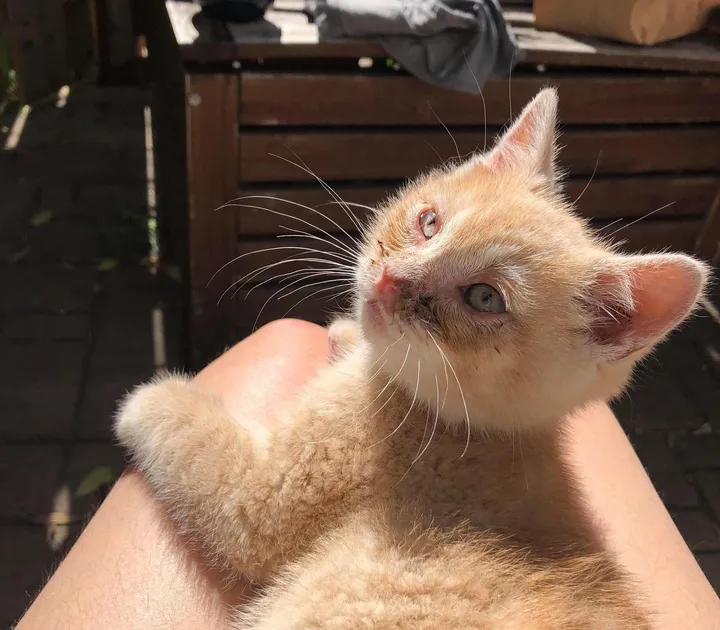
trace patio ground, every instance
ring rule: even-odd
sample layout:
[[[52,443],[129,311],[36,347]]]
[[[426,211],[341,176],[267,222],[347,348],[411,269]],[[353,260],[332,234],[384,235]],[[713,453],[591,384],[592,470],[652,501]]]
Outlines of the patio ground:
[[[64,103],[49,102],[30,111],[20,136],[11,129],[0,134],[6,149],[0,152],[0,444],[0,628],[16,620],[91,515],[101,492],[78,496],[91,471],[99,482],[109,467],[115,477],[123,469],[123,457],[111,440],[110,420],[116,399],[160,366],[177,364],[179,341],[179,286],[172,272],[152,274],[148,260],[148,210],[146,112],[148,94],[141,89],[80,86],[71,92]],[[673,338],[642,368],[633,391],[616,405],[616,411],[657,488],[716,590],[720,585],[720,327],[705,311]]]

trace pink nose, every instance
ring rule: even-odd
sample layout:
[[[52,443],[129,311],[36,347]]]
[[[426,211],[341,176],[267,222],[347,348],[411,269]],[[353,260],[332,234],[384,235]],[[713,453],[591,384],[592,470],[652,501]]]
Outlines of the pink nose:
[[[396,279],[388,272],[387,266],[383,266],[381,273],[375,283],[375,291],[376,297],[388,314],[392,314],[395,309],[399,292]]]

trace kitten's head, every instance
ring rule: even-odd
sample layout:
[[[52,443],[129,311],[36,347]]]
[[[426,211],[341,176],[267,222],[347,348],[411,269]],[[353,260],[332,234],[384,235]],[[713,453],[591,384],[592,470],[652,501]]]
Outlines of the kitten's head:
[[[511,429],[546,423],[591,400],[612,398],[623,389],[635,363],[692,311],[707,279],[707,267],[693,258],[681,254],[622,255],[597,238],[560,195],[554,166],[557,95],[552,89],[541,91],[488,154],[475,156],[456,167],[435,171],[413,183],[382,209],[368,232],[357,272],[357,314],[381,370],[433,408],[448,422],[465,422],[465,407],[474,426]]]

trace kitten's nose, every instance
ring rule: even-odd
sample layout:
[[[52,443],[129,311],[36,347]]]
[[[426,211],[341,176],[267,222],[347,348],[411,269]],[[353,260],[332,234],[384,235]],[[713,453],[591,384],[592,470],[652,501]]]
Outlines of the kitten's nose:
[[[375,282],[375,291],[376,297],[380,302],[387,313],[392,314],[395,309],[399,293],[397,280],[390,273],[386,265],[384,265],[379,277]]]

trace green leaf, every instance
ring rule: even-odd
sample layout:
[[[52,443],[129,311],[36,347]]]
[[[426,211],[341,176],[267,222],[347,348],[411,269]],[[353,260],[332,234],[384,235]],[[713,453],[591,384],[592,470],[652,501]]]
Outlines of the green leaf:
[[[38,227],[43,225],[51,221],[53,217],[53,212],[45,210],[47,211],[42,211],[34,215],[30,220],[30,222],[33,227]]]
[[[110,271],[117,267],[118,263],[117,259],[111,258],[106,258],[101,260],[97,266],[97,270],[101,272],[105,272]]]
[[[111,483],[114,481],[114,476],[112,470],[109,466],[98,466],[89,473],[85,477],[79,485],[75,492],[75,496],[78,497],[87,496],[95,491],[103,485]]]

